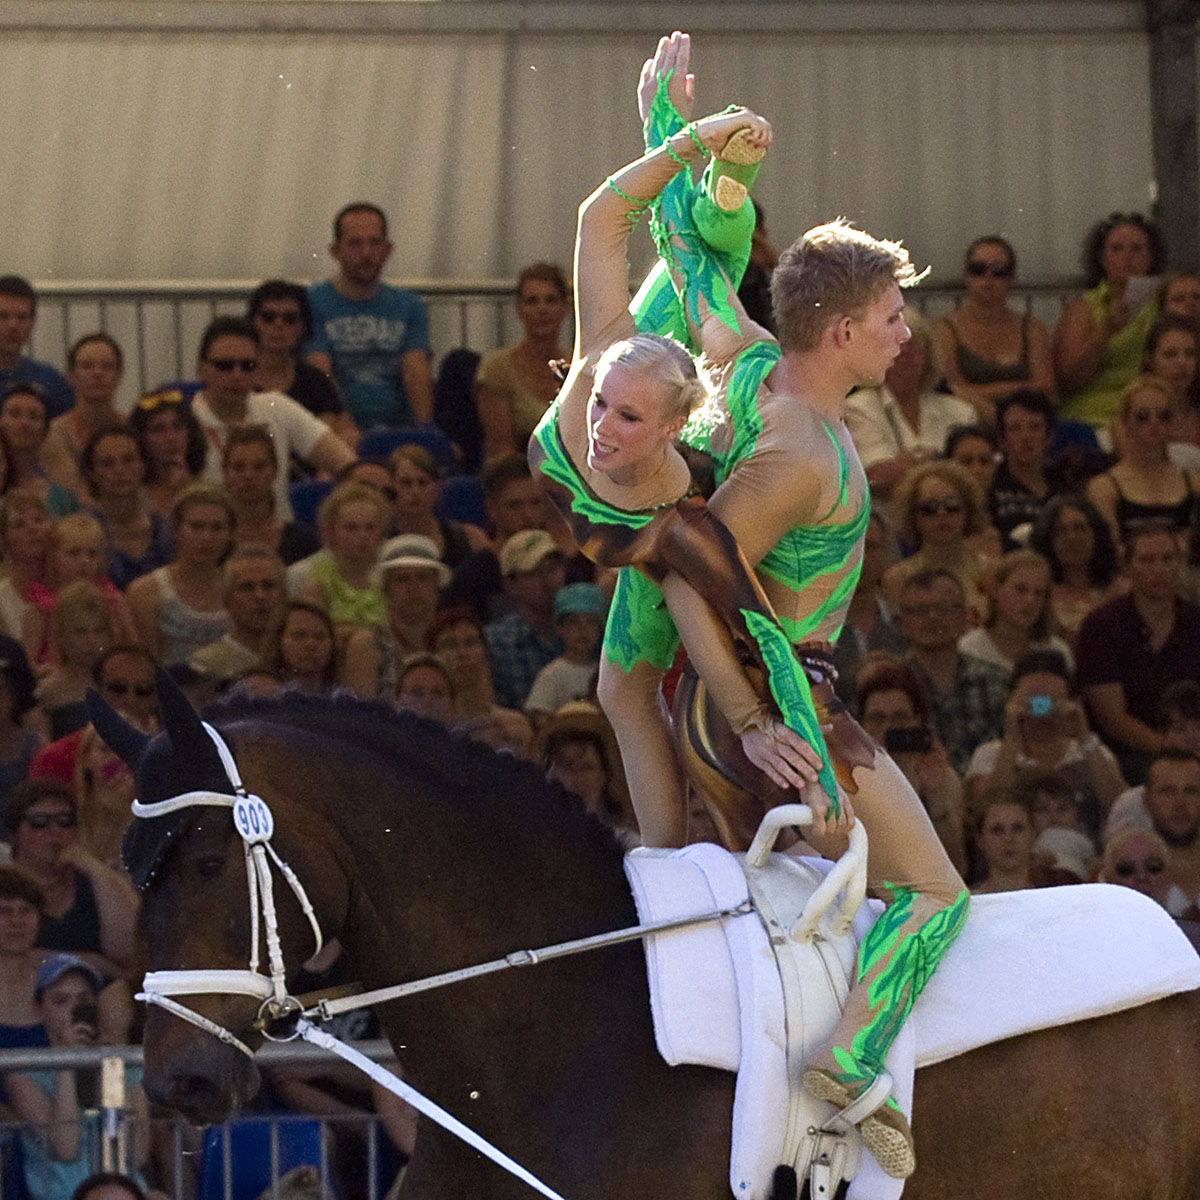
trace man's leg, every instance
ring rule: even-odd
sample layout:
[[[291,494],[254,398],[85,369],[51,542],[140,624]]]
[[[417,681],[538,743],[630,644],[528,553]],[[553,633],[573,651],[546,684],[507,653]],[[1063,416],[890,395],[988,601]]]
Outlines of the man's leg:
[[[856,979],[841,1017],[826,1046],[810,1059],[804,1078],[805,1087],[821,1098],[843,1106],[867,1088],[884,1068],[886,1054],[933,971],[962,928],[968,911],[969,895],[940,842],[922,804],[892,759],[879,751],[871,768],[856,768],[851,776],[859,791],[851,798],[857,818],[862,821],[869,838],[868,883],[888,905],[860,945]],[[866,1144],[887,1173],[904,1177],[916,1166],[907,1122],[889,1097],[881,1109],[859,1124]]]

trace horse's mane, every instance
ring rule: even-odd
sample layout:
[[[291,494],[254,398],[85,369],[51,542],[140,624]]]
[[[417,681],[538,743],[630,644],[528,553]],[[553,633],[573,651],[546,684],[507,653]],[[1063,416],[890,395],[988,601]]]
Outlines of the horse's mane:
[[[445,802],[460,806],[477,806],[481,813],[491,810],[511,824],[528,822],[531,836],[540,841],[555,834],[594,841],[619,860],[623,852],[613,830],[586,810],[580,798],[547,778],[536,765],[490,747],[424,716],[340,691],[331,696],[315,696],[288,691],[277,697],[257,698],[233,697],[207,710],[204,717],[218,728],[242,721],[260,721],[289,728],[298,728],[337,744],[364,750],[423,778],[436,788]]]

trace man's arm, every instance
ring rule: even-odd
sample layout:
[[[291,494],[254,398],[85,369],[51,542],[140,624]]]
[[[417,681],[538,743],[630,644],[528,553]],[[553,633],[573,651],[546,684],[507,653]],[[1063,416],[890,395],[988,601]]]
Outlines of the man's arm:
[[[1096,725],[1106,739],[1151,754],[1157,753],[1162,745],[1162,735],[1128,712],[1123,686],[1119,682],[1097,683],[1085,688],[1085,697]]]
[[[408,400],[411,420],[416,424],[425,424],[433,419],[433,382],[429,354],[425,349],[415,349],[404,352],[401,362],[401,377]]]

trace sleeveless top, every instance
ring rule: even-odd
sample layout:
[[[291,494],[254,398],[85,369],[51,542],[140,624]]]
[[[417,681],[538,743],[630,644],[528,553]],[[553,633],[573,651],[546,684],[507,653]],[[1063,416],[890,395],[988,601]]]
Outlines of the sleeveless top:
[[[365,628],[382,626],[387,620],[386,604],[381,590],[376,587],[358,588],[349,584],[341,574],[331,556],[325,555],[318,558],[312,566],[311,576],[323,586],[329,598],[329,615],[334,624]]]
[[[185,661],[196,651],[220,639],[229,629],[228,617],[224,609],[208,612],[195,609],[184,603],[175,590],[166,567],[162,567],[151,573],[162,596],[157,615],[157,625],[161,640],[161,662],[165,667]]]
[[[101,952],[99,911],[92,886],[86,876],[76,871],[75,897],[71,906],[61,917],[52,917],[43,913],[40,918],[36,945],[41,948],[76,953],[82,951]]]
[[[987,359],[973,351],[962,342],[952,322],[947,321],[955,346],[955,357],[960,372],[967,383],[984,385],[997,382],[1020,381],[1028,379],[1030,372],[1028,340],[1029,316],[1021,320],[1021,342],[1020,357],[1016,363],[1003,364]]]
[[[1143,305],[1123,328],[1117,331],[1106,344],[1096,374],[1082,387],[1064,397],[1060,412],[1062,417],[1087,423],[1097,428],[1104,428],[1116,414],[1121,392],[1140,370],[1148,334],[1158,315],[1158,305],[1152,300]],[[1082,296],[1090,312],[1094,325],[1100,326],[1111,297],[1107,283],[1103,282]]]
[[[1116,510],[1116,520],[1122,534],[1150,523],[1168,523],[1172,529],[1184,531],[1189,528],[1196,499],[1189,476],[1184,472],[1186,492],[1181,500],[1171,503],[1140,503],[1127,498],[1122,491],[1114,475],[1110,471],[1105,473],[1117,493]]]

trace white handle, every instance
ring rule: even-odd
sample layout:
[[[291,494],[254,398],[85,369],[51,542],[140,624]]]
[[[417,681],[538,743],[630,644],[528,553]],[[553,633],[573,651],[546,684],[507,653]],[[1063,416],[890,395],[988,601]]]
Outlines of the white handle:
[[[818,925],[843,888],[844,893],[836,914],[830,922],[830,932],[837,937],[843,936],[849,929],[855,915],[865,896],[868,838],[860,820],[856,820],[849,832],[849,847],[811,896],[790,934],[797,941],[810,940],[815,935]],[[788,827],[811,825],[813,818],[812,808],[804,803],[773,807],[765,815],[747,853],[747,862],[751,867],[761,868],[772,850],[781,830]]]

